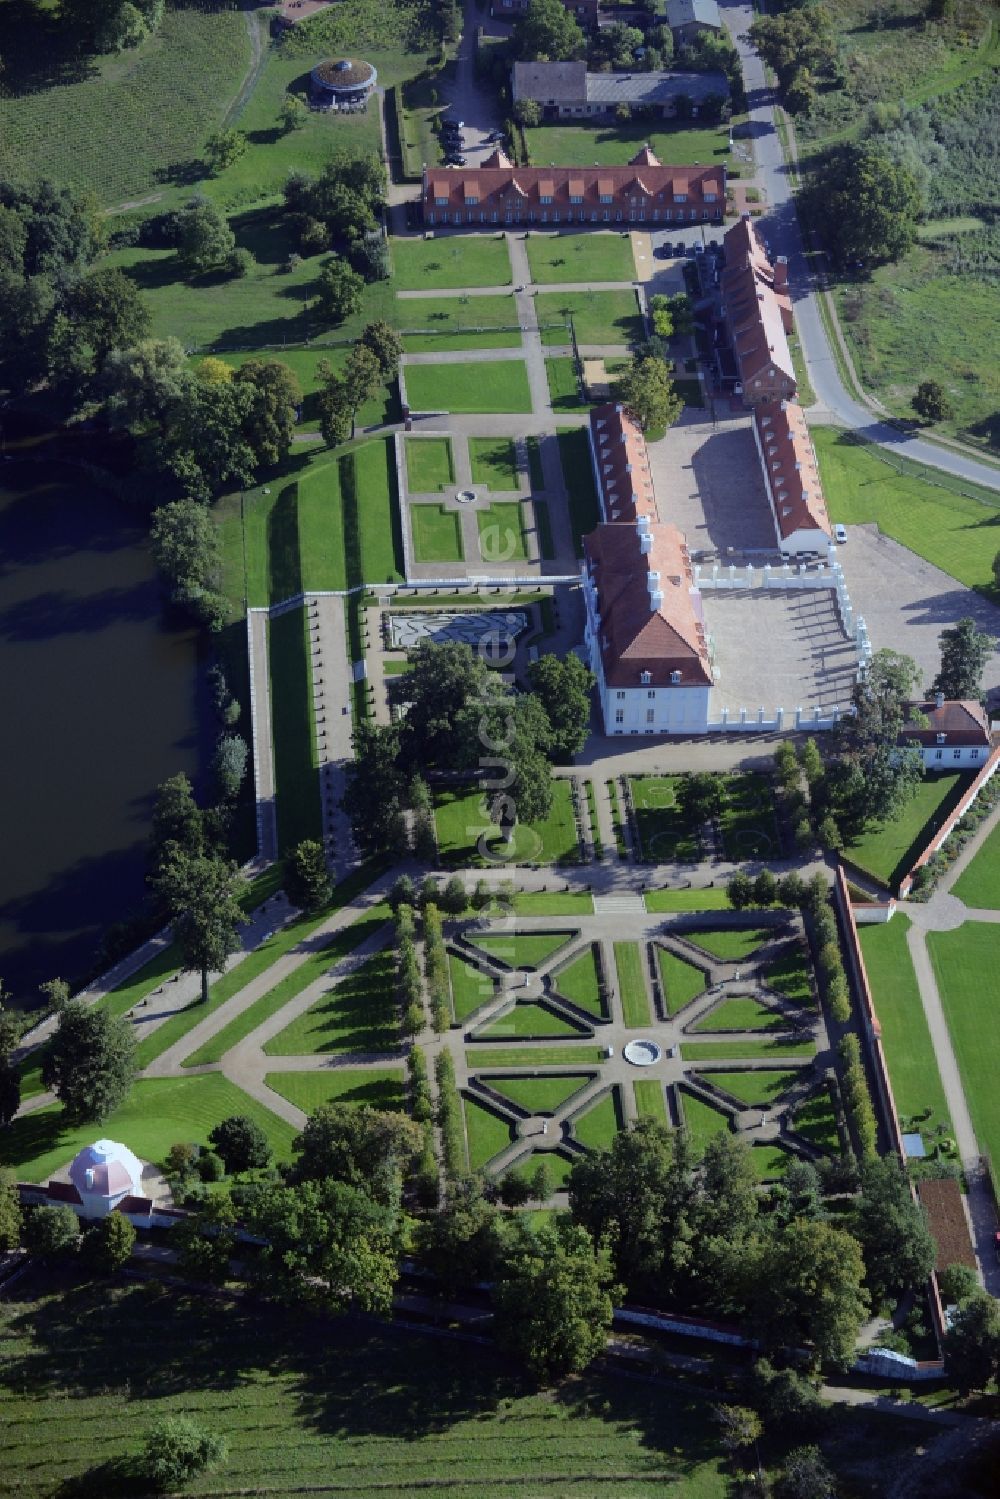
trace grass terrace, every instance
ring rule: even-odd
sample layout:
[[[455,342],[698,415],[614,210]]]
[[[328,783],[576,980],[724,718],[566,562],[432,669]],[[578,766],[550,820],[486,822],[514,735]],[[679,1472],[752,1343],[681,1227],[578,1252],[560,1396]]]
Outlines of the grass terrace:
[[[548,1006],[530,1001],[519,1001],[510,1009],[479,1034],[478,1038],[502,1040],[522,1037],[542,1040],[579,1036],[585,1033],[585,1027],[576,1024]]]
[[[495,868],[496,860],[488,860],[478,851],[480,838],[491,848],[501,842],[500,830],[489,821],[481,793],[476,788],[438,793],[435,813],[439,849],[443,862],[465,866],[489,863]],[[575,863],[579,857],[578,839],[569,781],[557,778],[553,783],[553,802],[549,816],[539,824],[516,824],[510,849],[511,857],[509,862],[547,864],[561,861]]]
[[[602,1049],[595,1045],[562,1044],[558,1045],[540,1045],[506,1046],[499,1045],[473,1046],[466,1048],[466,1064],[472,1070],[502,1068],[579,1067],[599,1064],[603,1059]]]
[[[528,559],[528,547],[522,507],[519,501],[495,502],[485,509],[476,511],[481,554],[485,565],[503,565]]]
[[[264,1050],[270,1056],[362,1053],[392,1051],[398,1044],[399,1038],[394,989],[394,961],[392,952],[384,951],[371,956],[363,965],[331,987],[322,997],[265,1044]]]
[[[680,1093],[683,1123],[689,1134],[694,1153],[698,1156],[702,1155],[710,1140],[718,1133],[730,1130],[729,1116],[682,1089]]]
[[[658,945],[654,949],[663,992],[667,1015],[672,1016],[704,991],[707,983],[706,975],[702,970],[665,948]]]
[[[294,609],[270,619],[268,629],[275,789],[279,846],[284,849],[293,847],[304,839],[320,839],[323,833],[314,717],[310,643],[305,609]]]
[[[951,892],[972,909],[1000,909],[1000,829],[994,828],[969,864],[951,888]]]
[[[423,291],[449,288],[506,286],[512,283],[511,267],[505,236],[501,233],[489,236],[464,234],[394,239],[391,243],[394,271],[393,284],[397,290]]]
[[[593,914],[593,897],[588,893],[564,892],[521,892],[514,895],[514,913],[524,915],[549,915],[560,916]]]
[[[495,991],[493,981],[479,969],[458,955],[449,954],[449,961],[454,1019],[459,1023],[494,997]]]
[[[628,1027],[640,1029],[649,1025],[651,1020],[650,1003],[644,973],[645,956],[642,946],[636,942],[614,942],[614,955],[624,1024]]]
[[[568,500],[570,522],[577,557],[583,556],[583,538],[600,523],[600,509],[594,481],[587,433],[582,428],[558,431],[557,437],[561,467]]]
[[[555,1190],[564,1190],[576,1158],[571,1158],[558,1151],[532,1152],[528,1157],[511,1168],[514,1175],[530,1178],[543,1161],[546,1165]],[[545,1218],[531,1213],[532,1221],[550,1221],[555,1215],[554,1210],[542,1210],[545,1214]]]
[[[458,352],[479,349],[520,348],[521,338],[515,301],[511,295],[430,297],[397,299],[395,313],[398,324],[407,331],[403,338],[405,353]]]
[[[772,939],[774,934],[766,929],[744,929],[732,927],[718,930],[696,930],[685,933],[687,939],[709,953],[725,961],[740,961],[748,958],[762,945]]]
[[[791,1120],[791,1127],[818,1148],[830,1154],[839,1154],[841,1147],[840,1133],[837,1127],[836,1113],[832,1096],[829,1088],[825,1087],[805,1101],[795,1110]]]
[[[1000,1039],[996,1025],[996,995],[993,977],[1000,969],[1000,927],[983,923],[968,922],[951,932],[928,932],[927,942],[980,1151],[995,1164],[1000,1160],[1000,1089],[996,1086],[1000,1060]]]
[[[414,493],[431,493],[455,486],[455,468],[451,440],[447,437],[406,437],[405,444],[407,482],[409,490]]]
[[[542,331],[542,343],[546,346],[563,346],[570,342],[569,332],[565,325],[572,319],[578,343],[588,345],[629,345],[639,342],[643,336],[643,327],[635,292],[630,290],[589,292],[564,291],[539,293],[535,299],[536,313]]]
[[[782,1032],[788,1030],[788,1022],[780,1014],[748,995],[728,998],[714,1008],[694,1025],[693,1030],[697,1032],[713,1031],[726,1032],[753,1030]]]
[[[477,1171],[481,1169],[512,1142],[514,1133],[511,1123],[477,1100],[467,1096],[463,1096],[463,1107],[466,1129],[470,1170]]]
[[[471,437],[468,444],[473,484],[497,491],[510,491],[519,489],[519,472],[514,438]]]
[[[411,365],[406,368],[406,385],[410,409],[415,412],[526,414],[532,410],[526,367],[522,359],[506,359],[485,363],[462,362],[443,364]]]
[[[554,976],[554,984],[560,994],[584,1010],[599,1018],[606,1018],[607,1012],[601,996],[595,951],[593,943],[578,957]]]
[[[926,775],[896,820],[870,828],[844,848],[845,857],[884,885],[894,889],[911,867],[935,829],[939,827],[972,780],[971,772],[953,772],[934,776]]]
[[[724,856],[734,861],[763,856],[773,857],[781,853],[780,839],[774,812],[771,785],[767,777],[752,772],[727,776],[725,784],[725,800],[719,820]]]
[[[332,1102],[365,1105],[385,1111],[406,1112],[405,1074],[400,1068],[346,1068],[329,1071],[307,1072],[270,1072],[265,1075],[265,1084],[308,1115],[320,1106]]]
[[[644,898],[647,910],[651,913],[665,913],[730,909],[727,893],[723,886],[703,888],[664,889],[657,891],[647,892]]]
[[[650,1118],[659,1123],[664,1124],[668,1123],[665,1094],[663,1083],[652,1079],[639,1079],[633,1083],[636,1111],[639,1118]]]
[[[814,1001],[809,962],[802,947],[797,948],[763,970],[762,979],[765,984],[793,1001],[811,1007]]]
[[[527,236],[526,246],[532,281],[540,285],[562,283],[634,282],[637,278],[630,233],[600,232],[584,229],[577,232],[549,233],[533,231]]]
[[[629,784],[643,859],[653,862],[695,862],[701,857],[702,848],[699,832],[684,815],[677,801],[677,792],[680,776],[629,776]]]
[[[572,1120],[572,1132],[579,1143],[589,1150],[609,1150],[617,1133],[624,1128],[624,1116],[619,1087],[615,1086],[594,1105]]]
[[[549,933],[501,932],[480,934],[472,932],[467,934],[467,941],[510,969],[524,970],[541,968],[578,933],[569,931]]]
[[[463,562],[465,557],[461,523],[459,513],[442,505],[415,503],[408,508],[413,542],[414,560],[419,563],[446,562]]]
[[[770,1071],[753,1069],[731,1070],[713,1070],[698,1068],[698,1077],[722,1089],[749,1108],[770,1106],[795,1083],[800,1074],[796,1071]]]
[[[795,1041],[763,1038],[759,1041],[737,1041],[727,1040],[699,1042],[681,1042],[681,1055],[684,1060],[723,1064],[731,1060],[744,1060],[789,1057],[807,1057],[815,1055],[816,1047],[814,1040]]]
[[[575,1094],[592,1081],[594,1073],[578,1073],[531,1077],[494,1077],[480,1074],[480,1080],[491,1089],[524,1109],[531,1115],[553,1115]]]

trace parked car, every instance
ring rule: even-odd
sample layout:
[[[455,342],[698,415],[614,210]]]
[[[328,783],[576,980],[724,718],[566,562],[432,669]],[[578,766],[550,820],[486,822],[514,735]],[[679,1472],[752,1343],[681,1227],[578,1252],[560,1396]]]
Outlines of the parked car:
[[[502,143],[505,138],[505,134],[503,130],[498,129],[490,132],[486,138],[487,142],[492,143]]]
[[[463,167],[467,165],[467,158],[461,154],[450,155],[445,157],[445,162],[446,166]]]
[[[837,543],[842,544],[846,543],[848,539],[848,535],[846,527],[842,524],[838,524],[834,526],[834,536]]]
[[[668,259],[672,257],[672,250],[669,243],[665,243],[655,248],[654,253],[656,258]]]

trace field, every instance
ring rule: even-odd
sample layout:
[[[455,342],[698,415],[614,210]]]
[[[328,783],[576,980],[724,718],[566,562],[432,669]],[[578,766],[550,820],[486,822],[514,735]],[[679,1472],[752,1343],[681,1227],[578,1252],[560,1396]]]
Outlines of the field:
[[[405,450],[407,481],[409,490],[415,493],[429,493],[445,489],[455,484],[455,469],[451,442],[449,438],[411,438],[405,439]]]
[[[674,127],[663,121],[616,122],[612,124],[580,121],[569,124],[544,124],[525,131],[531,162],[542,165],[553,161],[565,166],[625,165],[648,143],[662,162],[677,165],[731,163],[728,148],[728,129],[725,125],[702,127],[681,124]]]
[[[394,1048],[399,1040],[394,988],[394,960],[391,952],[383,951],[373,955],[351,974],[343,978],[303,1014],[294,1020],[265,1045],[265,1051],[272,1056],[388,1051]]]
[[[662,1083],[651,1079],[634,1081],[633,1086],[638,1118],[650,1118],[659,1123],[667,1123],[666,1102]]]
[[[182,1078],[137,1080],[124,1104],[101,1125],[107,1138],[125,1140],[141,1159],[161,1163],[174,1143],[181,1141],[206,1144],[209,1131],[220,1121],[233,1114],[247,1114],[265,1130],[278,1160],[289,1159],[294,1129],[222,1076],[216,1073]],[[87,1144],[95,1138],[94,1124],[68,1128],[63,1122],[63,1109],[58,1105],[52,1105],[16,1119],[0,1135],[0,1164],[16,1167],[18,1179],[41,1183],[67,1164]]]
[[[899,817],[894,821],[867,831],[844,848],[845,857],[886,886],[894,889],[910,868],[934,829],[939,826],[971,780],[971,772],[955,772],[925,777]]]
[[[477,846],[481,837],[492,849],[501,839],[500,830],[488,820],[480,793],[474,789],[438,795],[436,810],[438,844],[442,860],[452,863],[479,865],[487,861]],[[554,863],[561,860],[576,862],[578,858],[578,839],[569,783],[556,778],[553,782],[553,801],[549,816],[539,824],[517,824],[514,830],[510,862]]]
[[[802,1057],[814,1055],[816,1049],[814,1041],[790,1041],[763,1038],[759,1041],[682,1042],[681,1055],[684,1060],[720,1064],[733,1060],[767,1059],[773,1057],[791,1056]]]
[[[691,1138],[691,1143],[695,1154],[700,1156],[711,1138],[721,1131],[729,1131],[728,1116],[685,1091],[681,1093],[683,1118],[684,1124]]]
[[[321,805],[316,752],[310,648],[305,610],[295,609],[269,620],[269,655],[276,810],[279,845],[282,849],[293,848],[300,840],[319,838],[322,833]]]
[[[478,1033],[477,1039],[504,1040],[518,1038],[549,1040],[564,1037],[578,1037],[585,1033],[585,1027],[574,1023],[546,1006],[529,1001],[518,1001],[512,1009],[503,1014],[487,1028]]]
[[[550,400],[555,411],[579,411],[588,409],[589,404],[582,395],[575,360],[570,356],[554,356],[546,359],[545,364]]]
[[[791,1120],[792,1127],[817,1147],[831,1154],[839,1154],[841,1145],[833,1100],[827,1087],[809,1098],[795,1110]]]
[[[997,1070],[1000,1063],[1000,1046],[995,1020],[995,987],[991,980],[1000,965],[1000,928],[983,923],[967,922],[952,932],[928,932],[927,942],[980,1151],[995,1163],[1000,1161],[1000,1091],[997,1087]]]
[[[783,1017],[750,996],[735,996],[727,999],[695,1024],[693,1028],[696,1032],[715,1031],[723,1032],[753,1030],[782,1032],[788,1030],[788,1024]]]
[[[426,290],[471,287],[506,286],[512,281],[510,261],[505,237],[501,234],[491,236],[461,234],[452,236],[397,239],[392,244],[394,271],[393,283],[397,290]]]
[[[675,776],[633,776],[629,780],[642,857],[652,862],[695,862],[701,856],[701,842],[697,828],[692,827],[677,803],[677,789],[680,777]]]
[[[519,474],[514,440],[509,438],[482,438],[470,437],[469,442],[469,451],[473,483],[493,490],[504,491],[518,490],[519,485]]]
[[[876,456],[872,447],[860,446],[834,429],[819,427],[812,432],[832,521],[847,524],[877,523],[883,532],[967,586],[994,596],[991,562],[997,546],[991,539],[1000,521],[1000,505],[996,495],[963,482],[964,494],[921,477],[919,470],[893,457],[891,464]]]
[[[641,946],[635,942],[614,942],[614,953],[624,1025],[640,1030],[650,1023],[650,1005],[643,972],[644,956]]]
[[[471,1070],[499,1067],[507,1068],[512,1067],[585,1066],[598,1064],[602,1059],[602,1049],[594,1045],[548,1045],[505,1047],[501,1045],[475,1046],[466,1049],[466,1063]]]
[[[548,346],[566,345],[571,341],[565,324],[572,318],[578,342],[587,345],[619,345],[637,343],[643,336],[642,320],[639,314],[635,292],[627,290],[590,292],[544,292],[535,297],[536,314],[542,331],[542,344]]]
[[[449,510],[443,505],[418,503],[410,506],[409,513],[413,542],[414,561],[422,563],[439,562],[464,562],[464,550],[460,517],[456,511]]]
[[[524,1472],[553,1499],[604,1487],[608,1472],[621,1499],[641,1499],[668,1484],[675,1499],[717,1499],[725,1483],[710,1406],[675,1391],[668,1402],[656,1386],[588,1373],[557,1392],[538,1392],[492,1349],[290,1309],[193,1296],[154,1284],[103,1281],[77,1288],[34,1275],[3,1308],[6,1481],[32,1499],[51,1499],[101,1463],[135,1452],[153,1419],[182,1412],[227,1440],[230,1455],[219,1470],[189,1486],[192,1493],[240,1487],[277,1495],[338,1486],[359,1499],[404,1499],[418,1488],[447,1486],[456,1499],[469,1499],[487,1487],[495,1499],[524,1495]]]
[[[582,540],[600,521],[600,509],[594,482],[587,435],[581,428],[557,432],[557,437],[561,467],[568,497],[569,517],[577,556],[583,556]]]
[[[621,282],[633,282],[637,278],[630,233],[596,233],[585,229],[577,233],[554,234],[533,232],[527,237],[526,246],[532,280],[535,284]]]
[[[995,827],[975,856],[951,888],[951,893],[974,909],[1000,909],[1000,831]]]
[[[655,952],[664,996],[667,1015],[674,1015],[685,1005],[704,991],[706,984],[706,977],[703,971],[663,947],[657,946]]]
[[[869,978],[897,1109],[906,1126],[917,1119],[929,1138],[938,1125],[948,1125],[949,1115],[930,1032],[928,1028],[906,940],[910,923],[904,912],[897,912],[891,923],[861,926],[858,933]]]
[[[516,306],[512,295],[454,296],[436,298],[397,299],[394,316],[400,327],[412,330],[404,335],[404,347],[407,353],[455,352],[473,349],[520,348],[521,339]]]
[[[332,1102],[362,1104],[383,1110],[405,1111],[406,1100],[403,1070],[396,1068],[343,1068],[335,1070],[316,1072],[270,1072],[265,1075],[266,1085],[307,1114],[324,1104]]]
[[[505,502],[495,502],[485,509],[476,512],[481,554],[485,564],[494,565],[527,560],[528,550],[522,506],[518,501]]]
[[[409,405],[414,412],[485,413],[531,413],[531,403],[526,366],[521,359],[506,359],[484,363],[456,363],[407,366],[405,374]]]
[[[752,772],[727,776],[725,783],[725,799],[719,820],[725,856],[734,861],[760,856],[775,856],[780,853],[780,841],[774,814],[770,783],[766,777]]]
[[[767,967],[762,976],[765,983],[773,989],[798,1003],[811,1006],[813,1002],[813,993],[808,962],[804,951],[799,947],[792,952]]]

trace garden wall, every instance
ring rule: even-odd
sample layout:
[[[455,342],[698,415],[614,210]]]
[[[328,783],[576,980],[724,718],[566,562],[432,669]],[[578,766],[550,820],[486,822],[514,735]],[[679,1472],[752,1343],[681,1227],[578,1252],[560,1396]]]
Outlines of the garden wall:
[[[899,896],[904,899],[912,888],[915,875],[942,846],[983,789],[1000,767],[1000,746],[994,748],[988,760],[951,813],[929,842],[899,886]]]

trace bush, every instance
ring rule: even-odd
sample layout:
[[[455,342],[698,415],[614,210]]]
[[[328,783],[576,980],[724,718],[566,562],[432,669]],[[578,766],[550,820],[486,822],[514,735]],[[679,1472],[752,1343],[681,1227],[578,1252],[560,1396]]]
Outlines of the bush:
[[[58,1260],[69,1256],[77,1250],[80,1240],[80,1227],[78,1217],[69,1206],[44,1205],[31,1209],[25,1216],[23,1230],[24,1245],[28,1252],[42,1260]]]
[[[205,1431],[188,1418],[177,1416],[163,1419],[154,1425],[147,1436],[139,1462],[140,1475],[155,1489],[165,1491],[179,1487],[200,1473],[223,1460],[226,1454],[226,1444],[219,1438]]]
[[[208,1138],[230,1173],[266,1167],[271,1159],[271,1149],[265,1134],[259,1125],[247,1116],[230,1116],[212,1130]]]
[[[453,1062],[449,1052],[442,1050],[435,1059],[435,1072],[438,1085],[438,1125],[440,1130],[446,1175],[454,1179],[466,1173],[466,1157],[460,1097],[456,1086]]]
[[[851,1019],[851,1007],[849,990],[845,974],[841,971],[833,975],[830,979],[826,989],[826,997],[832,1016],[838,1023],[845,1024]]]
[[[214,1151],[209,1150],[201,1153],[197,1162],[197,1171],[202,1182],[209,1183],[221,1181],[225,1175],[225,1166],[221,1157]]]
[[[136,1230],[131,1221],[120,1212],[113,1212],[102,1220],[89,1226],[83,1238],[81,1251],[89,1267],[99,1273],[113,1273],[128,1261],[131,1256],[136,1238]]]
[[[877,1126],[861,1056],[860,1042],[852,1032],[844,1036],[840,1044],[839,1053],[842,1066],[842,1090],[845,1106],[853,1128],[860,1158],[864,1160],[876,1155]]]
[[[426,1063],[423,1051],[415,1045],[409,1050],[408,1067],[412,1115],[417,1122],[422,1124],[431,1120],[433,1116],[433,1108]]]

